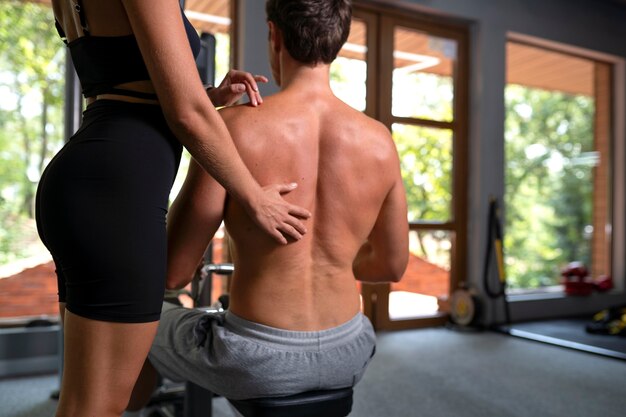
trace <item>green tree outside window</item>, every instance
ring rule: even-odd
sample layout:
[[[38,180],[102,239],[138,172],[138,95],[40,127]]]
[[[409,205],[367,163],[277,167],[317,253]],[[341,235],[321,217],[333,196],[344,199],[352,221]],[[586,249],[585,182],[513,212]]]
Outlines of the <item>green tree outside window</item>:
[[[34,245],[38,240],[34,223],[34,197],[38,181],[44,168],[54,154],[63,145],[63,109],[65,48],[54,28],[52,11],[50,7],[28,2],[7,1],[0,3],[0,220],[2,224],[0,231],[0,266],[18,259],[33,255]]]
[[[597,155],[594,151],[593,119],[595,110],[593,98],[581,95],[573,95],[510,84],[506,89],[506,113],[505,146],[506,159],[505,178],[505,235],[506,265],[510,288],[533,288],[559,284],[560,268],[572,261],[580,261],[591,267],[591,247],[593,191],[593,168],[597,162]]]

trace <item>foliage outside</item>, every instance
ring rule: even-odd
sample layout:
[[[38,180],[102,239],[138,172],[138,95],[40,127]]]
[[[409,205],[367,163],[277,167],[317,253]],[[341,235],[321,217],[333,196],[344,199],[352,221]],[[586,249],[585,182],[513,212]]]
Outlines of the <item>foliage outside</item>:
[[[52,12],[49,6],[19,1],[0,2],[0,220],[2,224],[0,231],[0,266],[33,255],[40,249],[34,218],[34,196],[39,179],[46,165],[64,143],[63,112],[65,73],[65,48],[54,28]],[[216,80],[220,82],[229,69],[230,55],[230,39],[228,34],[217,33],[216,38]],[[172,195],[172,200],[182,185],[189,161],[189,156],[186,152]]]
[[[534,288],[559,284],[560,268],[571,261],[581,261],[590,268],[591,249],[593,190],[593,168],[597,163],[597,155],[594,151],[593,132],[594,102],[591,97],[537,89],[516,85],[509,85],[506,89],[506,118],[505,141],[506,164],[505,173],[505,235],[506,267],[510,288]]]
[[[511,85],[506,90],[506,118],[505,150],[506,154],[505,241],[507,274],[511,288],[532,288],[558,284],[560,267],[571,261],[580,260],[590,267],[593,170],[597,158],[593,148],[593,126],[594,104],[592,98]],[[450,220],[452,196],[452,148],[454,138],[450,130],[394,124],[391,131],[399,153],[409,209],[408,220],[418,222],[442,222]],[[452,120],[452,78],[432,74],[396,72],[394,76],[393,114],[401,116],[427,118],[435,120]],[[365,108],[366,65],[361,61],[341,58],[330,67],[334,93],[360,111]],[[411,240],[414,254],[449,269],[450,236],[445,233],[419,231]],[[419,92],[419,101],[414,97]]]
[[[413,222],[447,222],[451,217],[452,183],[452,154],[453,136],[451,130],[400,124],[393,124],[392,133],[398,151],[401,164],[401,172],[407,195],[408,205],[408,221]],[[396,70],[394,75],[393,112],[398,115],[436,120],[452,120],[452,78],[420,72],[408,72]],[[331,66],[331,85],[335,94],[345,102],[360,111],[365,110],[366,90],[366,65],[364,61],[339,57]],[[450,269],[450,253],[451,241],[448,231],[428,231],[418,230],[411,234],[411,252],[446,269]],[[418,101],[413,93],[421,92]]]
[[[402,175],[407,197],[409,222],[432,223],[443,223],[451,220],[452,212],[453,134],[452,130],[401,124],[392,124],[392,133],[399,155]],[[393,74],[392,113],[398,116],[419,118],[442,121],[453,120],[453,88],[452,77],[420,72],[406,72],[401,69],[396,69]],[[447,230],[415,230],[411,253],[449,271],[450,265],[451,236]]]
[[[0,231],[0,266],[33,254],[38,240],[34,223],[34,199],[36,187],[43,170],[50,159],[63,144],[64,47],[53,26],[51,8],[37,4],[14,1],[5,1],[0,4],[0,220],[2,224]]]

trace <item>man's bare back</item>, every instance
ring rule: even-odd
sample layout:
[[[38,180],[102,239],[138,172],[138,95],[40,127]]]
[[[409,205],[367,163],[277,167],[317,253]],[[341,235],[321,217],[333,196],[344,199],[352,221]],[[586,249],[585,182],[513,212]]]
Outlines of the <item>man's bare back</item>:
[[[330,85],[330,62],[335,57],[323,55],[331,49],[337,52],[347,36],[350,18],[348,2],[341,4],[342,14],[330,12],[338,27],[332,45],[318,49],[319,59],[299,55],[308,47],[286,46],[283,33],[273,19],[280,20],[279,13],[294,17],[301,12],[297,2],[272,2],[272,16],[268,16],[269,36],[269,58],[274,78],[282,90],[258,107],[240,106],[222,109],[221,114],[247,167],[260,185],[297,183],[297,188],[283,190],[285,200],[310,210],[312,217],[304,222],[308,230],[300,240],[282,246],[275,243],[253,224],[243,207],[226,199],[224,190],[196,164],[192,163],[185,184],[168,217],[170,234],[168,287],[184,286],[207,243],[223,218],[231,237],[235,270],[230,290],[230,311],[250,321],[288,330],[319,330],[335,327],[353,318],[360,309],[360,301],[356,280],[375,282],[399,280],[405,270],[408,258],[408,229],[406,201],[397,152],[389,131],[380,123],[351,108],[333,95]],[[301,24],[315,26],[321,23],[304,16]],[[304,35],[291,34],[291,39],[311,35],[304,31]],[[325,3],[329,11],[339,6]],[[303,41],[303,46],[316,43]],[[319,33],[328,33],[330,26]]]
[[[299,187],[283,196],[290,202],[303,206],[312,212],[312,218],[306,221],[307,232],[301,240],[284,246],[277,244],[254,225],[241,206],[227,200],[223,215],[231,240],[235,271],[230,290],[230,311],[245,319],[275,327],[294,330],[318,330],[336,326],[351,319],[360,309],[360,300],[355,275],[361,280],[382,281],[398,280],[406,267],[408,234],[404,190],[401,180],[396,149],[388,131],[384,126],[348,106],[335,97],[329,87],[321,89],[288,88],[269,98],[260,107],[242,106],[223,109],[221,113],[244,161],[261,185],[295,182]],[[221,208],[225,191],[195,163],[190,169],[188,180],[196,190],[194,207],[205,212]],[[368,237],[376,252],[374,260],[368,258],[367,246],[357,255]],[[176,268],[176,259],[170,259],[171,268]]]
[[[360,310],[360,300],[352,265],[359,250],[370,234],[385,199],[398,200],[395,204],[401,204],[404,191],[400,182],[397,153],[387,129],[379,123],[352,109],[335,97],[328,88],[321,91],[289,89],[269,98],[258,108],[243,106],[225,109],[221,113],[244,161],[260,184],[297,182],[298,188],[284,196],[289,202],[303,206],[312,212],[312,218],[306,222],[307,232],[302,240],[283,246],[277,245],[252,223],[240,206],[229,201],[225,214],[225,222],[233,243],[233,254],[236,270],[231,289],[230,310],[244,318],[276,327],[299,330],[316,330],[333,327],[349,320]],[[406,250],[405,239],[386,242],[390,256],[398,256],[400,264]],[[406,224],[406,209],[398,208],[399,222]]]

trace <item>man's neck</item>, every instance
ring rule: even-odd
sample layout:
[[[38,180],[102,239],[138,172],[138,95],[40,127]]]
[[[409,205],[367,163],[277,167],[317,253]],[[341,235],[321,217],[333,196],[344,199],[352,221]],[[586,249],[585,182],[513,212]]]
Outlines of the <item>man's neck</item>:
[[[283,60],[281,70],[281,90],[298,90],[304,92],[314,92],[321,93],[330,92],[330,69],[328,64],[320,64],[313,66],[307,65],[291,60]]]

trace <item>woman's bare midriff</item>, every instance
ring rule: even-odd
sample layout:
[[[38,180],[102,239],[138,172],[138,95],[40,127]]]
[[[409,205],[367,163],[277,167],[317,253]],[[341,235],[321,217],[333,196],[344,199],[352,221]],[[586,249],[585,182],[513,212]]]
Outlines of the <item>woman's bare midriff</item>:
[[[119,94],[102,94],[94,97],[90,97],[86,98],[86,104],[88,106],[98,100],[115,100],[133,103],[148,104],[159,105],[158,100],[140,98]],[[137,81],[133,82],[125,83],[114,86],[117,89],[121,89],[133,91],[141,93],[155,94],[155,91],[151,81]]]

